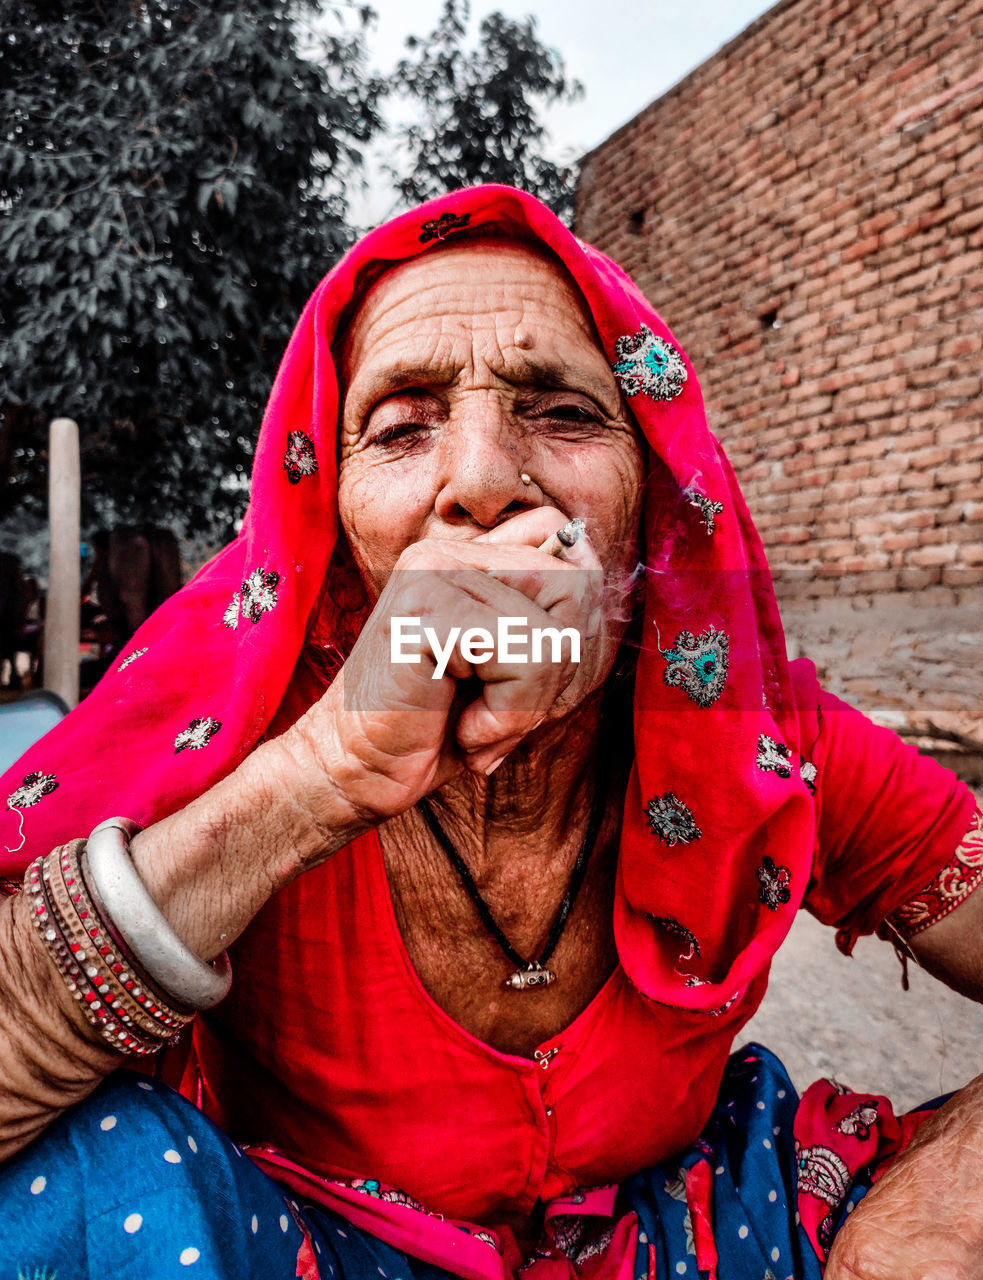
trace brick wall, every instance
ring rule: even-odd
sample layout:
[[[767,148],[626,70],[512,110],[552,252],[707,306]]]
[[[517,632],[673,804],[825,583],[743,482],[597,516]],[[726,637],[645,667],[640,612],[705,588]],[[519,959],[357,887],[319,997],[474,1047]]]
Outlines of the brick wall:
[[[584,159],[577,197],[575,230],[613,256],[635,277],[678,336],[699,371],[712,424],[737,469],[779,580],[787,626],[798,646],[818,659],[835,683],[869,681],[855,700],[897,719],[928,717],[983,736],[983,430],[980,423],[983,275],[983,1],[784,0]],[[950,708],[923,694],[926,661],[942,685],[947,673],[961,678],[946,694]],[[963,689],[975,671],[976,697]],[[898,694],[879,696],[878,681]]]

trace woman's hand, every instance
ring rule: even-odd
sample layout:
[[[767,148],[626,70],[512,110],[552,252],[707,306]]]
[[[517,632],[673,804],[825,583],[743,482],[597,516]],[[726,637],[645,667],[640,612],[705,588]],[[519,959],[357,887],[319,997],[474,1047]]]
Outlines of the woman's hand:
[[[373,824],[401,812],[465,767],[487,773],[532,730],[547,719],[565,714],[603,681],[613,659],[618,636],[609,632],[603,617],[603,570],[586,537],[558,559],[537,548],[567,520],[556,508],[540,508],[522,514],[473,539],[424,539],[403,551],[342,672],[323,699],[279,740],[284,748],[299,755],[309,792],[312,777],[324,777],[362,819]],[[496,637],[499,618],[525,618],[529,628],[575,628],[582,637],[580,663],[572,663],[570,641],[563,641],[557,662],[547,640],[540,661],[507,662],[495,651],[484,661],[465,643],[464,632],[480,626]],[[393,622],[395,618],[419,619],[419,629],[430,628],[442,657],[438,660],[429,643],[404,645],[404,653],[417,652],[418,662],[393,662]]]
[[[826,1280],[983,1280],[983,1076],[978,1077],[923,1123],[910,1145],[867,1194],[836,1236],[825,1273]]]

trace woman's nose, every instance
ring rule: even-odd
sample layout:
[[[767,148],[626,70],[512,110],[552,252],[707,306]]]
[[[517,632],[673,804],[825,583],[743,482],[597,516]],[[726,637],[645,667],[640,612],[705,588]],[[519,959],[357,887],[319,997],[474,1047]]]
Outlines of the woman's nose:
[[[482,395],[459,407],[444,430],[439,461],[440,475],[434,509],[441,519],[454,524],[474,523],[484,528],[492,528],[514,514],[541,505],[541,491],[538,485],[523,483],[521,437],[507,410],[496,397]]]

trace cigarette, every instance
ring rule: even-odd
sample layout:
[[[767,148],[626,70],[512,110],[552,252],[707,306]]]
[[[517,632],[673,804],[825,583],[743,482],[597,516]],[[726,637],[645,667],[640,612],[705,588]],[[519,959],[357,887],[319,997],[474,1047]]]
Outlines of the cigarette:
[[[568,548],[573,546],[586,532],[585,520],[576,516],[560,529],[546,539],[537,549],[557,558]]]

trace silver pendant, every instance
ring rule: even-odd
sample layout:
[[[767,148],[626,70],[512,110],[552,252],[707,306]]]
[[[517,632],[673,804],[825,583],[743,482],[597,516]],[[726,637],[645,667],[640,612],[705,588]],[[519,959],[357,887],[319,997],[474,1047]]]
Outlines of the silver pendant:
[[[528,988],[548,986],[556,980],[556,975],[554,971],[541,965],[537,962],[530,962],[526,969],[517,969],[504,984],[513,990],[524,990]]]

